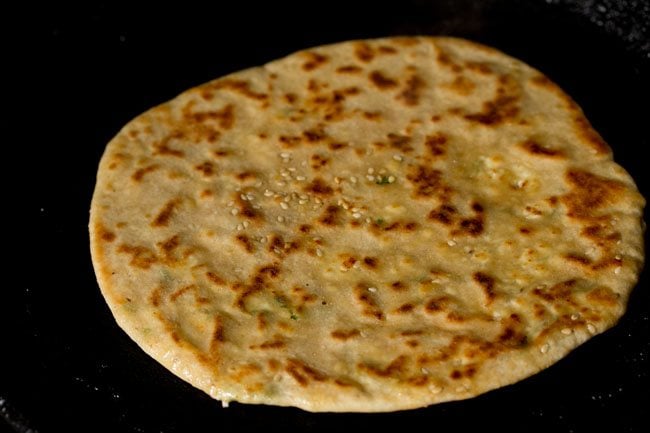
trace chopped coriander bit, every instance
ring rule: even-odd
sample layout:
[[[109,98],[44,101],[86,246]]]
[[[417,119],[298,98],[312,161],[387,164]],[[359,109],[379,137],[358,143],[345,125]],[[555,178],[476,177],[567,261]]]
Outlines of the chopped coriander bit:
[[[383,175],[382,176],[375,178],[377,179],[375,183],[379,185],[386,185],[391,183],[389,176]]]
[[[385,223],[385,220],[382,218],[377,218],[375,221],[375,222],[377,225],[381,225]]]
[[[291,320],[298,320],[298,317],[289,304],[287,300],[284,296],[278,295],[276,295],[274,299],[281,307],[282,308],[287,310],[290,316]]]

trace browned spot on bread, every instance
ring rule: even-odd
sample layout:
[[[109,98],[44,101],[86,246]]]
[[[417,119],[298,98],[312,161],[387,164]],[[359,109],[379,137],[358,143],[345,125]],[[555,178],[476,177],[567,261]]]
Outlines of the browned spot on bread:
[[[239,283],[235,283],[235,287],[239,292],[234,305],[243,311],[246,312],[246,307],[245,305],[247,298],[265,290],[269,285],[268,278],[275,279],[280,273],[279,265],[275,263],[273,263],[260,267],[251,277],[250,281],[244,284]]]
[[[235,119],[234,114],[234,108],[233,104],[228,104],[221,109],[213,111],[195,112],[186,111],[184,115],[187,119],[197,123],[202,123],[208,121],[216,121],[219,126],[224,129],[230,129],[233,127]]]
[[[611,219],[607,218],[597,220],[583,228],[580,233],[581,235],[597,244],[600,248],[606,248],[617,242],[621,239],[621,234],[613,226]]]
[[[179,297],[188,292],[196,289],[198,287],[195,285],[187,285],[177,290],[170,294],[170,301],[175,302]]]
[[[489,75],[493,73],[492,68],[489,63],[484,62],[472,61],[465,61],[465,67],[470,70],[477,73],[484,75]]]
[[[151,173],[155,171],[159,168],[159,164],[151,164],[147,166],[142,168],[137,169],[132,175],[131,177],[134,181],[139,182],[141,182],[143,178],[146,174]]]
[[[381,71],[375,70],[369,74],[370,81],[377,87],[382,90],[394,88],[398,85],[397,81],[388,77],[384,75]]]
[[[403,152],[409,152],[413,150],[413,148],[410,144],[412,138],[406,135],[392,133],[388,133],[387,137],[391,147],[398,149]]]
[[[320,217],[318,221],[325,225],[332,226],[340,224],[340,207],[333,205],[329,205]]]
[[[475,272],[473,275],[473,280],[479,284],[483,289],[485,293],[488,305],[496,298],[496,293],[494,289],[495,281],[493,277],[489,275],[482,272]]]
[[[150,268],[150,266],[158,261],[156,254],[148,248],[141,246],[134,246],[126,244],[121,244],[117,251],[121,253],[125,253],[131,255],[131,260],[129,264],[136,267],[144,269]]]
[[[363,62],[367,63],[373,60],[375,56],[374,50],[368,43],[364,42],[358,42],[355,44],[355,48],[354,52],[356,57]]]
[[[481,234],[484,230],[484,226],[483,219],[481,216],[470,218],[465,218],[460,221],[457,229],[453,231],[453,235],[468,235],[476,237]]]
[[[354,292],[355,292],[355,298],[360,304],[362,308],[362,314],[368,317],[373,318],[379,320],[384,320],[384,315],[374,298],[368,290],[369,285],[363,282],[356,285]]]
[[[286,343],[281,336],[277,335],[273,339],[264,342],[258,345],[250,345],[249,347],[252,349],[259,349],[263,350],[276,349],[282,349],[286,347]]]
[[[374,257],[367,256],[363,258],[363,264],[367,267],[371,269],[376,269],[378,265],[378,258]]]
[[[457,63],[456,59],[452,57],[451,53],[443,49],[439,46],[437,46],[437,50],[436,59],[441,66],[450,68],[454,72],[458,73],[462,71],[462,67]]]
[[[354,65],[347,65],[339,67],[336,70],[337,73],[346,74],[356,74],[361,72],[362,68],[359,67]]]
[[[317,177],[309,184],[303,189],[305,192],[310,192],[322,196],[328,196],[332,195],[333,191],[334,191],[332,187],[327,184],[322,178]]]
[[[237,206],[239,211],[239,215],[254,220],[258,220],[262,218],[262,214],[260,210],[253,207],[250,201],[243,200],[241,194],[235,193],[233,196],[235,202]]]
[[[172,133],[153,145],[154,149],[153,155],[158,155],[178,157],[184,157],[184,151],[174,149],[169,147],[169,142],[173,139],[177,139],[184,138],[185,134],[180,131],[174,131]]]
[[[392,283],[391,282],[390,286],[392,290],[400,292],[403,291],[407,290],[408,288],[405,283],[404,283],[401,281],[396,281]]]
[[[464,366],[458,369],[454,369],[450,375],[451,379],[458,380],[464,378],[470,379],[477,373],[478,369],[478,365],[473,363]]]
[[[231,151],[228,149],[220,148],[222,149],[217,149],[212,152],[212,153],[215,157],[220,158],[227,156],[231,154]]]
[[[245,234],[237,234],[236,239],[241,246],[249,253],[254,253],[255,249],[254,245],[251,239]]]
[[[164,257],[165,262],[170,263],[176,262],[178,260],[174,256],[174,252],[180,245],[180,237],[177,235],[173,235],[173,236],[157,244],[161,251]]]
[[[470,79],[462,75],[457,75],[453,81],[444,86],[461,95],[466,96],[472,93],[475,88],[476,88],[476,84]]]
[[[378,47],[378,52],[381,54],[393,54],[397,53],[397,50],[393,47],[386,45],[382,45]]]
[[[292,136],[282,135],[278,138],[281,143],[282,143],[283,147],[294,147],[301,143],[302,139],[298,136]]]
[[[410,106],[414,106],[418,104],[421,96],[422,95],[422,91],[426,84],[418,75],[413,75],[408,78],[404,87],[400,93],[396,97],[397,100],[403,101],[405,105]]]
[[[302,65],[302,69],[306,71],[311,71],[318,68],[324,64],[328,61],[328,57],[324,55],[314,52],[307,52],[303,54],[309,59]]]
[[[303,131],[302,135],[308,142],[313,143],[319,142],[324,140],[328,137],[321,125],[317,127]]]
[[[415,187],[415,197],[428,197],[440,192],[443,187],[442,178],[442,172],[425,165],[418,165],[407,174],[406,178],[413,183]]]
[[[447,204],[443,204],[434,209],[428,214],[428,218],[441,223],[445,225],[450,225],[454,222],[457,211],[455,207]]]
[[[545,146],[532,139],[529,139],[519,144],[519,146],[532,155],[544,157],[553,158],[563,157],[564,155],[562,151]]]
[[[226,284],[225,280],[217,274],[211,271],[207,271],[205,275],[208,279],[208,280],[217,285],[222,286]]]
[[[590,302],[610,307],[617,306],[620,295],[613,292],[610,288],[603,286],[597,288],[592,290],[587,294],[587,298]]]
[[[446,154],[446,146],[448,138],[445,134],[441,133],[435,133],[437,134],[430,135],[425,138],[425,145],[433,156],[440,156]]]
[[[356,337],[360,335],[360,331],[357,329],[354,329],[350,330],[336,330],[331,332],[331,336],[335,339],[339,340],[346,341],[349,339]]]
[[[585,256],[580,255],[575,253],[568,253],[570,254],[565,254],[563,257],[570,262],[586,266],[590,266],[592,263],[591,259]]]
[[[151,225],[153,227],[164,227],[168,225],[173,213],[176,209],[179,203],[178,199],[172,199],[166,203],[164,207],[160,210],[158,214],[152,222]]]
[[[332,142],[328,144],[329,149],[334,150],[339,150],[345,147],[347,147],[347,144],[338,142]]]
[[[209,161],[205,161],[205,162],[195,166],[195,169],[202,173],[203,176],[209,177],[215,174],[215,168],[213,163]]]
[[[520,90],[516,80],[511,75],[501,75],[498,80],[497,93],[494,99],[489,101],[484,102],[482,111],[464,115],[464,119],[477,122],[484,125],[497,125],[513,119],[518,115],[519,111],[518,103],[520,98]]]
[[[106,242],[113,242],[116,238],[116,234],[111,231],[109,231],[106,227],[99,223],[95,224],[95,231],[100,239]]]
[[[409,313],[413,311],[415,307],[414,306],[413,304],[409,303],[405,303],[403,304],[394,311],[397,313]]]
[[[149,296],[149,301],[154,307],[158,307],[160,305],[161,299],[161,294],[162,290],[161,287],[156,287],[151,293]]]
[[[311,231],[313,227],[311,225],[307,224],[303,224],[299,226],[299,231],[306,234],[310,232]]]
[[[573,288],[575,287],[578,281],[575,279],[570,279],[556,284],[549,288],[539,287],[533,289],[532,294],[552,304],[565,304],[576,305],[572,293]]]
[[[449,304],[450,300],[447,296],[439,296],[441,297],[436,297],[429,300],[425,305],[425,311],[428,313],[435,313],[440,312],[445,310]]]
[[[325,166],[329,163],[330,159],[328,157],[318,154],[313,154],[310,158],[310,164],[312,168],[312,169],[317,170]]]
[[[226,89],[240,94],[246,97],[256,100],[260,101],[264,101],[268,99],[268,95],[260,92],[253,91],[249,82],[244,80],[230,79],[222,79],[218,81],[207,85],[209,88],[218,89]]]
[[[528,235],[532,233],[533,231],[533,229],[529,227],[521,227],[520,226],[519,231],[521,234]]]
[[[567,215],[572,218],[586,220],[595,218],[598,210],[606,205],[614,203],[620,200],[625,187],[622,183],[593,174],[589,172],[577,169],[571,169],[566,173],[566,178],[573,191],[560,198],[564,204],[568,209]]]
[[[360,363],[359,368],[373,375],[384,378],[388,377],[393,378],[397,378],[401,376],[406,373],[406,369],[408,360],[408,356],[402,355],[396,358],[389,364],[386,367],[382,368],[366,363]]]

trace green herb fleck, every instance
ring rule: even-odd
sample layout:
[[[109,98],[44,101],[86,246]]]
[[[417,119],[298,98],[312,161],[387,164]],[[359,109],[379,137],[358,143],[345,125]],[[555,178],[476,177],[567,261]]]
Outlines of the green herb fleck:
[[[276,295],[274,299],[281,307],[282,308],[287,310],[290,315],[291,320],[298,320],[298,317],[293,310],[285,297],[280,295]]]
[[[385,223],[385,220],[382,218],[377,218],[375,221],[375,222],[377,225],[381,225]]]
[[[389,180],[389,176],[385,176],[385,175],[380,177],[376,180],[376,184],[381,185],[386,185],[391,183]]]

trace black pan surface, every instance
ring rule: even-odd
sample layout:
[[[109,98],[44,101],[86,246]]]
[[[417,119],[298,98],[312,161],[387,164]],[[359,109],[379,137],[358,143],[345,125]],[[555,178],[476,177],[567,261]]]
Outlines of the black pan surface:
[[[628,312],[617,327],[586,343],[559,363],[527,380],[469,400],[390,414],[312,414],[297,409],[233,404],[228,410],[166,371],[144,353],[117,327],[98,290],[89,256],[87,218],[97,164],[106,143],[130,118],[190,87],[232,71],[259,64],[308,46],[351,39],[400,34],[444,34],[465,37],[492,45],[542,70],[571,94],[615,151],[616,160],[629,170],[645,197],[650,196],[650,178],[643,152],[650,147],[648,73],[650,7],[643,1],[443,1],[355,2],[313,1],[288,6],[280,2],[202,5],[183,2],[172,6],[99,3],[78,7],[29,8],[1,13],[5,107],[9,109],[2,119],[5,171],[13,173],[3,193],[5,214],[17,216],[4,230],[5,238],[19,237],[19,242],[4,243],[8,259],[2,305],[4,326],[0,374],[0,413],[16,431],[171,432],[221,431],[228,429],[299,431],[405,429],[420,428],[431,431],[572,432],[604,431],[629,432],[650,431],[647,407],[650,395],[648,377],[650,298],[648,275],[644,273],[631,298]]]

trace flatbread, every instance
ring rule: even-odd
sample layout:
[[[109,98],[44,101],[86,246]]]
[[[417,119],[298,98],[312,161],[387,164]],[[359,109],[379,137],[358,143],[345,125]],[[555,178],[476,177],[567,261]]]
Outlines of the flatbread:
[[[99,286],[118,323],[144,350],[172,372],[218,400],[300,407],[309,411],[393,411],[466,398],[521,380],[553,364],[586,340],[614,325],[623,312],[643,263],[642,212],[645,203],[628,173],[613,161],[611,150],[568,96],[540,72],[496,50],[459,38],[415,37],[343,42],[299,52],[261,67],[244,70],[196,87],[130,121],[108,145],[99,167],[90,220],[91,249]]]

